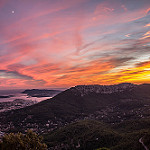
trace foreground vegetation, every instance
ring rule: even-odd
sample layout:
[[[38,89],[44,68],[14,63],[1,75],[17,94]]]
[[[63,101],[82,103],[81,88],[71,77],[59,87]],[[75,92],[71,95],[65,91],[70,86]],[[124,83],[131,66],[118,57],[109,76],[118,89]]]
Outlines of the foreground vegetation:
[[[108,125],[110,124],[105,124],[98,121],[90,120],[84,120],[86,121],[81,121],[67,125],[67,126],[52,132],[44,135],[44,140],[47,144],[50,149],[54,149],[56,147],[59,149],[68,149],[89,150],[94,150],[99,149],[103,147],[105,147],[105,149],[118,150],[144,150],[143,146],[142,145],[139,141],[140,138],[143,137],[143,140],[149,149],[150,137],[149,139],[150,131],[149,125],[150,121],[149,120],[145,120],[133,121],[127,122],[113,126]],[[141,125],[145,122],[145,126]],[[137,125],[140,128],[136,128]],[[127,124],[129,125],[125,126],[123,126]],[[135,129],[133,129],[134,127],[135,125]]]
[[[99,121],[93,120],[83,120],[79,121],[69,124],[66,126],[52,131],[42,135],[44,139],[43,138],[30,130],[28,130],[26,134],[18,133],[14,134],[16,133],[5,134],[2,139],[0,143],[0,149],[3,150],[29,150],[27,149],[34,150],[47,150],[45,149],[54,150],[109,150],[144,150],[144,148],[142,144],[141,144],[139,140],[142,139],[142,141],[149,149],[150,147],[150,120],[148,119],[143,119],[141,120],[132,120],[121,123],[116,124],[114,125],[103,123]],[[42,142],[42,138],[44,141],[44,143]]]
[[[45,150],[47,149],[47,145],[46,144],[42,142],[43,138],[30,130],[28,130],[26,134],[19,133],[15,134],[14,133],[6,134],[3,136],[2,141],[0,141],[0,149],[3,150]]]

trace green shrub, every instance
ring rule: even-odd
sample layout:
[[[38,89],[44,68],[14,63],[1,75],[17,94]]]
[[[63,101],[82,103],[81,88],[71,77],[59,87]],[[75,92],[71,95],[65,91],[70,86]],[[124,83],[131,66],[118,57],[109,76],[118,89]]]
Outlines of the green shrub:
[[[0,149],[3,150],[45,150],[47,149],[47,145],[44,143],[42,143],[43,138],[42,137],[37,135],[37,134],[30,130],[28,130],[26,134],[19,133],[15,134],[14,133],[6,134],[3,136],[1,143],[0,141]]]

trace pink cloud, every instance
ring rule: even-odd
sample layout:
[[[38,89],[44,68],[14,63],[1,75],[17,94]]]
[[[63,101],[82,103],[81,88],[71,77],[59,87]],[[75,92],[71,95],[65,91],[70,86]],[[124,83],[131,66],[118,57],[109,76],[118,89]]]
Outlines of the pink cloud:
[[[63,1],[60,3],[55,3],[51,5],[46,5],[48,2],[39,3],[31,10],[25,14],[23,11],[23,17],[15,20],[12,24],[8,24],[0,31],[2,38],[0,45],[1,50],[6,51],[0,57],[1,66],[0,67],[1,70],[15,71],[19,73],[33,78],[32,84],[40,86],[40,84],[43,86],[69,86],[77,84],[96,83],[104,83],[108,84],[115,81],[119,75],[125,78],[127,74],[123,72],[111,73],[113,69],[118,67],[115,63],[129,67],[124,61],[128,60],[130,58],[122,58],[122,56],[130,55],[134,52],[137,56],[137,48],[142,47],[141,44],[147,44],[149,40],[149,33],[146,32],[143,39],[132,39],[132,33],[129,32],[130,26],[127,23],[132,24],[135,19],[145,17],[147,12],[149,11],[149,6],[145,6],[140,9],[129,10],[127,6],[121,3],[112,2],[113,4],[108,1],[92,6],[84,5],[90,8],[89,10],[85,9],[83,4],[88,1]],[[10,87],[11,85],[15,87],[26,87],[30,85],[31,80],[11,79],[5,79],[0,81],[4,87],[6,83]],[[120,57],[115,59],[114,55]],[[124,28],[125,25],[128,25],[128,28]],[[140,26],[140,32],[143,32]],[[100,80],[104,78],[103,82]],[[134,47],[136,43],[136,48]]]

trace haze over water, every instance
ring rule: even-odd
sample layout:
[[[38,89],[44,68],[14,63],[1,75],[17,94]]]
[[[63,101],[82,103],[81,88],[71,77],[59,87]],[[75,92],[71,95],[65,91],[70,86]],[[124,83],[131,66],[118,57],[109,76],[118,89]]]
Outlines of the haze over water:
[[[30,97],[26,94],[21,92],[25,91],[21,89],[22,90],[0,90],[0,96],[7,96],[12,95],[12,97],[6,98],[0,98],[0,102],[10,102],[15,100],[16,99],[30,100],[38,102],[48,99],[53,98],[51,97]]]

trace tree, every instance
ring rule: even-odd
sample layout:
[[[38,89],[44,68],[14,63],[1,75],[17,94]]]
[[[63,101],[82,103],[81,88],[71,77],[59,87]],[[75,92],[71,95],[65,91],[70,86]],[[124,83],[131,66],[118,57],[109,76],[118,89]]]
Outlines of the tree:
[[[0,149],[3,150],[47,150],[47,145],[44,143],[42,143],[43,138],[42,137],[37,135],[37,134],[30,130],[28,130],[26,134],[19,133],[15,134],[14,133],[6,134],[3,136],[1,143],[0,141]]]

